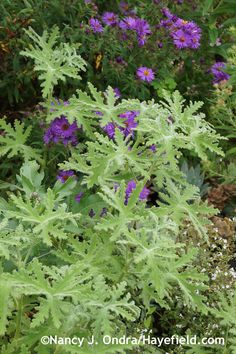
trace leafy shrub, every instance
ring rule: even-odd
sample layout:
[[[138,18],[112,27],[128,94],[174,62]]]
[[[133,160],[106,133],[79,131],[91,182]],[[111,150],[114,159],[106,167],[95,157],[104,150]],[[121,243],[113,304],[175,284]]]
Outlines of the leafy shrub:
[[[40,341],[41,336],[61,333],[66,336],[90,337],[94,334],[100,343],[96,346],[96,353],[137,352],[137,345],[130,343],[123,346],[104,344],[101,339],[103,335],[121,336],[125,334],[138,337],[137,329],[144,327],[153,312],[158,308],[169,310],[175,305],[177,291],[183,304],[197,313],[207,315],[209,308],[207,303],[208,277],[198,270],[196,263],[199,252],[196,246],[188,244],[187,239],[178,240],[183,226],[187,221],[195,231],[197,239],[207,243],[208,217],[215,214],[216,210],[201,201],[199,188],[187,179],[180,166],[180,159],[187,152],[206,162],[209,153],[224,156],[218,145],[221,138],[206,121],[204,114],[198,112],[202,105],[201,101],[187,104],[178,91],[171,94],[163,91],[163,102],[157,103],[153,100],[147,102],[136,99],[118,99],[111,86],[104,92],[98,91],[93,84],[88,83],[89,93],[78,89],[66,102],[54,97],[56,83],[71,76],[79,78],[79,71],[84,69],[84,60],[66,43],[54,48],[58,31],[54,29],[51,35],[46,32],[40,37],[32,29],[28,33],[35,44],[21,54],[34,59],[35,70],[39,72],[44,101],[34,120],[28,119],[25,133],[22,124],[16,121],[14,129],[2,119],[2,152],[8,159],[21,152],[24,163],[17,161],[14,168],[15,178],[11,184],[4,184],[4,188],[12,187],[0,200],[1,219],[0,250],[2,265],[0,280],[2,292],[0,306],[2,353],[50,353],[51,349],[58,353],[92,353],[95,349],[87,344],[81,348],[63,345],[44,346]],[[43,128],[45,144],[39,151],[27,144],[30,134],[37,136],[37,131]],[[51,150],[58,147],[55,160],[61,168],[55,181],[55,168],[48,159]],[[157,348],[150,346],[144,352],[154,352]],[[12,148],[12,136],[17,140],[16,147]]]

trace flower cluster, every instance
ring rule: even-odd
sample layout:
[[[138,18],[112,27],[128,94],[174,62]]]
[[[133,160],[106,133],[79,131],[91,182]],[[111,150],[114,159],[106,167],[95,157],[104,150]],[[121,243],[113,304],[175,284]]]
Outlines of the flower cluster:
[[[230,75],[224,72],[223,69],[227,67],[226,66],[224,62],[217,62],[211,66],[210,71],[213,74],[214,78],[213,83],[216,84],[220,83],[221,81],[228,80],[230,77]]]
[[[130,30],[135,31],[137,35],[137,38],[139,46],[143,46],[146,43],[147,37],[148,36],[151,34],[151,30],[149,25],[147,21],[141,18],[128,16],[119,22],[119,26],[123,31]]]
[[[141,113],[138,111],[128,111],[124,113],[119,115],[119,117],[123,119],[123,124],[124,122],[125,127],[117,125],[116,124],[111,122],[107,124],[103,127],[103,130],[106,132],[110,139],[114,139],[115,135],[115,131],[116,127],[123,133],[125,137],[129,136],[133,137],[134,131],[138,124],[136,120],[135,122],[135,118]]]
[[[78,129],[77,123],[70,124],[65,116],[61,116],[60,118],[55,118],[51,123],[49,127],[46,131],[44,135],[44,141],[47,145],[51,142],[56,143],[61,142],[65,145],[66,145],[70,144],[74,146],[78,143],[76,133]]]
[[[124,119],[123,124],[124,122],[125,128],[121,127],[118,128],[121,130],[125,137],[132,135],[133,137],[134,130],[137,126],[138,124],[136,120],[135,122],[135,118],[141,113],[138,111],[128,111],[124,113],[119,115],[120,118]]]
[[[128,182],[127,185],[125,193],[125,200],[124,204],[127,205],[128,203],[128,201],[133,191],[136,187],[136,182],[133,180],[132,180]],[[150,194],[150,191],[145,185],[141,192],[139,196],[139,199],[142,200],[146,200],[149,194]]]
[[[193,49],[197,49],[200,45],[201,33],[201,29],[192,21],[186,21],[174,15],[167,9],[162,9],[162,13],[167,17],[167,20],[162,20],[160,24],[162,26],[169,29],[172,38],[175,46],[179,49],[189,48]]]

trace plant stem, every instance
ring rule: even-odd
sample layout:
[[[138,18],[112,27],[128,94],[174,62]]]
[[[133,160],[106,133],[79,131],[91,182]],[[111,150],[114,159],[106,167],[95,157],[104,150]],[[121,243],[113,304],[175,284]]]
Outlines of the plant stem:
[[[16,329],[14,338],[17,339],[18,339],[21,331],[21,321],[23,309],[22,296],[21,296],[18,302],[18,309],[16,323]]]

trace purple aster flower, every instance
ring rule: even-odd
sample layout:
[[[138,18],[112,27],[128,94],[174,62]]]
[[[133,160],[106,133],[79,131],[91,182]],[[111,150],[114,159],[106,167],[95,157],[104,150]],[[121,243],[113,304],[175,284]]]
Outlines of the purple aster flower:
[[[125,17],[124,19],[119,22],[119,27],[124,30],[135,30],[136,28],[136,18],[129,16],[130,17]]]
[[[145,67],[142,67],[138,68],[136,73],[139,79],[142,79],[140,80],[145,81],[150,82],[154,80],[154,73],[152,69]]]
[[[111,12],[105,12],[102,17],[102,19],[105,24],[109,26],[115,26],[118,22],[118,17],[115,13]]]
[[[150,146],[150,149],[153,153],[156,152],[156,146],[157,145],[153,144]]]
[[[124,113],[119,115],[119,117],[124,119],[125,128],[121,127],[119,127],[120,131],[122,131],[126,138],[128,135],[132,135],[133,137],[133,131],[137,126],[138,124],[136,120],[135,122],[135,118],[141,113],[138,111],[128,111]]]
[[[70,170],[59,170],[57,177],[57,179],[61,181],[63,183],[65,183],[70,176],[75,176],[74,171]]]
[[[84,193],[83,192],[79,192],[75,197],[75,200],[79,203]]]
[[[104,31],[102,30],[104,30],[102,25],[98,19],[93,18],[92,17],[89,21],[90,26],[94,33],[100,33]]]
[[[119,7],[121,11],[124,15],[135,15],[136,11],[129,8],[129,4],[123,1],[120,1],[119,6]]]
[[[126,30],[131,30],[135,31],[137,35],[138,43],[142,47],[145,43],[148,35],[152,34],[151,33],[150,27],[147,21],[141,18],[128,16],[121,21],[120,20],[119,26],[121,29]]]
[[[49,127],[46,131],[44,135],[44,141],[47,145],[51,142],[55,143],[62,142],[63,142],[64,145],[68,145],[70,143],[75,146],[78,142],[77,141],[76,133],[78,129],[77,123],[75,122],[71,124],[68,121],[66,117],[62,116],[59,118],[55,118],[51,123]]]
[[[201,30],[194,22],[190,21],[186,21],[182,19],[178,18],[171,28],[171,35],[174,41],[175,46],[180,49],[187,48],[196,49],[200,46]]]
[[[177,17],[170,12],[168,8],[164,8],[162,11],[163,15],[167,17],[167,20],[161,20],[160,25],[162,27],[169,28],[170,34],[173,38],[174,44],[177,48],[182,49],[187,48],[196,49],[200,46],[201,30],[193,21],[187,21]]]
[[[174,42],[175,46],[180,49],[186,48],[190,46],[190,37],[187,33],[180,29],[172,33],[172,35]]]
[[[141,113],[138,111],[128,111],[124,113],[119,115],[120,118],[124,119],[123,124],[124,122],[125,127],[121,126],[118,125],[112,122],[109,123],[105,125],[105,126],[101,128],[106,132],[110,139],[114,139],[115,137],[115,131],[116,127],[123,133],[125,137],[129,136],[129,135],[133,136],[134,130],[137,126],[138,124],[135,120],[135,118]]]
[[[101,128],[106,132],[110,139],[114,139],[115,135],[115,127],[114,122],[113,124],[112,122],[107,124],[103,127]]]
[[[138,40],[139,45],[142,46],[145,44],[147,37],[147,36],[151,34],[150,26],[149,26],[148,22],[143,19],[137,19],[135,29],[137,34]]]
[[[127,205],[128,203],[128,201],[133,191],[136,187],[136,182],[133,180],[132,180],[128,182],[126,189],[125,196],[125,200],[124,204]],[[147,198],[150,193],[150,191],[145,185],[141,192],[139,196],[140,201],[141,200],[143,200],[147,199]]]
[[[116,99],[117,98],[121,98],[121,93],[119,89],[120,88],[115,88],[113,89],[114,91]]]
[[[224,62],[217,62],[211,66],[210,71],[213,74],[214,78],[213,83],[216,84],[220,83],[221,81],[228,80],[230,77],[230,75],[224,72],[223,69],[227,68]]]
[[[63,115],[61,118],[56,118],[53,122],[53,128],[55,132],[55,134],[63,138],[67,138],[74,134],[75,130],[76,132],[78,128],[76,122],[75,122],[71,124],[68,121]]]
[[[46,131],[43,138],[45,144],[49,144],[51,142],[56,143],[60,140],[59,139],[54,133],[53,135],[53,130],[49,127]]]

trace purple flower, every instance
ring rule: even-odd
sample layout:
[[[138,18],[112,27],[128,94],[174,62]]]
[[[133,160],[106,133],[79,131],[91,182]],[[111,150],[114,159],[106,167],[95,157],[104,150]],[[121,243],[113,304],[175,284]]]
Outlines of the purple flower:
[[[226,66],[224,62],[217,62],[211,66],[210,71],[213,74],[214,78],[213,83],[216,84],[220,83],[221,81],[228,80],[230,77],[230,75],[224,72],[223,69],[227,67]]]
[[[140,80],[145,81],[150,82],[154,80],[154,73],[152,69],[145,67],[142,67],[138,68],[136,73],[139,79],[142,79]]]
[[[150,146],[150,149],[153,153],[156,152],[156,146],[157,145],[153,144]]]
[[[102,19],[105,24],[109,26],[115,26],[118,22],[118,17],[115,13],[111,12],[105,12],[102,17]]]
[[[126,15],[134,15],[136,11],[131,9],[129,9],[129,4],[123,1],[120,1],[119,6],[122,13]]]
[[[115,127],[114,123],[111,122],[111,123],[106,124],[102,129],[106,132],[110,139],[114,139],[115,135]]]
[[[139,199],[142,200],[146,200],[148,197],[150,193],[150,191],[145,185],[141,192],[139,196]]]
[[[58,172],[57,179],[59,180],[63,183],[65,183],[70,176],[75,176],[74,171],[70,170],[61,170]]]
[[[147,21],[141,18],[128,16],[129,17],[125,17],[119,24],[119,27],[124,30],[131,30],[135,31],[137,35],[138,43],[142,47],[145,43],[148,35],[152,34],[151,33],[150,27]]]
[[[167,20],[161,20],[160,26],[168,28],[170,30],[170,34],[173,39],[175,45],[178,49],[182,49],[187,48],[196,49],[200,46],[201,30],[193,21],[186,21],[174,15],[170,12],[168,8],[163,8],[162,11],[163,15],[167,17]]]
[[[126,189],[125,196],[125,200],[124,204],[127,205],[128,203],[128,201],[134,189],[136,189],[136,182],[133,180],[132,180],[128,182]],[[150,193],[150,191],[145,185],[141,192],[139,196],[140,201],[141,200],[143,200],[147,199],[147,198]]]
[[[138,40],[139,45],[142,46],[145,44],[147,37],[147,36],[151,34],[150,26],[149,26],[148,22],[143,19],[137,19],[135,29],[137,34]]]
[[[136,182],[133,180],[132,180],[128,182],[127,185],[125,193],[125,203],[123,204],[127,205],[128,203],[128,201],[132,193],[132,192],[136,187]]]
[[[187,33],[182,30],[178,30],[174,32],[173,31],[172,35],[174,42],[175,46],[180,49],[186,48],[190,46],[190,38]]]
[[[125,17],[124,19],[119,22],[119,27],[124,30],[135,30],[136,28],[136,18],[129,16],[130,17]]]
[[[49,127],[46,131],[44,135],[44,141],[47,145],[51,142],[56,143],[61,142],[65,145],[66,145],[70,144],[75,145],[78,143],[76,135],[76,133],[78,129],[77,123],[75,122],[71,124],[68,121],[66,117],[62,116],[59,118],[55,118],[51,123]]]
[[[124,135],[126,137],[130,135],[133,136],[134,130],[137,126],[138,124],[139,123],[135,121],[135,118],[141,113],[138,111],[128,111],[124,113],[119,115],[119,119],[120,118],[124,119],[123,124],[124,122],[125,127],[119,125],[112,122],[109,123],[105,125],[105,126],[101,128],[106,132],[110,139],[114,139],[115,137],[115,129],[118,128]]]
[[[125,128],[121,127],[119,127],[120,131],[122,131],[126,138],[129,135],[133,135],[133,130],[137,127],[138,123],[135,120],[135,118],[141,113],[138,111],[128,111],[124,113],[119,115],[119,117],[124,119]]]
[[[121,10],[124,14],[127,14],[129,10],[129,6],[128,3],[127,3],[123,1],[122,0],[119,4],[119,6]]]
[[[98,19],[93,18],[92,17],[89,21],[90,26],[94,33],[100,33],[104,31],[102,30],[104,30],[102,25]]]
[[[100,111],[95,111],[94,113],[99,116],[103,116],[103,113]]]
[[[170,29],[171,31],[171,35],[174,41],[175,46],[180,49],[187,48],[196,49],[200,46],[201,30],[194,22],[190,21],[186,21],[182,19],[178,18],[175,22],[171,27]]]
[[[84,193],[83,192],[79,192],[75,197],[75,200],[79,203]]]
[[[116,99],[117,98],[121,98],[121,93],[119,89],[120,88],[115,88],[113,89],[114,91]]]
[[[116,63],[119,64],[123,65],[126,64],[126,63],[123,58],[124,57],[119,56],[117,57],[116,58]]]

